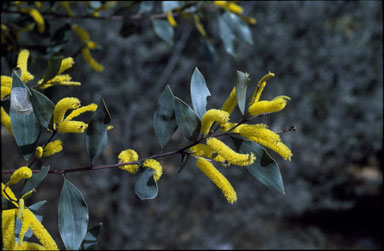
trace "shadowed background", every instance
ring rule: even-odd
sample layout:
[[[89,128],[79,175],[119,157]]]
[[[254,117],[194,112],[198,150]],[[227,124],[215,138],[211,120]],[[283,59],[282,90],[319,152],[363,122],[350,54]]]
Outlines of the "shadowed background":
[[[382,162],[383,118],[382,1],[318,1],[290,2],[270,1],[240,2],[246,15],[257,18],[257,24],[251,27],[254,42],[253,46],[237,43],[235,58],[225,53],[218,34],[218,23],[206,21],[207,29],[214,39],[215,55],[210,54],[202,44],[198,31],[189,24],[181,20],[175,30],[175,44],[172,48],[155,36],[150,20],[136,21],[134,34],[124,38],[119,35],[121,21],[71,20],[87,30],[93,40],[99,43],[103,49],[92,54],[106,69],[101,73],[94,72],[78,55],[70,72],[73,80],[82,82],[82,87],[52,87],[44,93],[55,102],[66,96],[78,97],[84,105],[103,97],[111,113],[114,129],[109,132],[108,144],[96,165],[116,163],[119,152],[128,148],[135,149],[143,157],[160,152],[153,130],[153,114],[160,93],[168,83],[174,94],[191,104],[189,86],[193,70],[197,66],[204,76],[212,96],[208,98],[208,109],[221,107],[235,83],[237,70],[250,73],[252,91],[258,80],[269,71],[277,75],[268,81],[261,98],[269,100],[279,95],[286,95],[292,98],[283,111],[265,116],[257,122],[267,123],[273,131],[278,131],[294,125],[298,131],[281,134],[282,139],[294,154],[291,162],[285,161],[273,152],[268,151],[280,166],[286,194],[282,195],[266,187],[253,178],[245,169],[235,168],[220,169],[232,184],[238,194],[238,202],[233,205],[227,203],[222,194],[207,177],[198,170],[192,159],[181,173],[177,173],[180,163],[180,156],[161,159],[164,173],[159,182],[159,196],[154,200],[142,201],[134,194],[133,189],[137,177],[117,168],[105,170],[67,174],[68,179],[81,190],[88,204],[90,216],[89,228],[103,221],[99,249],[222,249],[381,248],[382,220]],[[63,178],[58,175],[49,175],[29,202],[49,200],[41,210],[44,224],[60,245],[57,224],[57,205]],[[88,165],[89,161],[85,148],[85,135],[58,135],[63,141],[64,151],[48,160],[53,169],[68,169]],[[21,155],[15,154],[15,145],[7,130],[2,126],[2,169],[13,169],[24,164]],[[164,151],[175,149],[187,143],[177,131]],[[42,72],[33,62],[39,62],[38,54],[31,51],[29,67],[31,73]],[[9,75],[10,69],[2,57],[2,75]],[[79,48],[66,48],[64,56],[72,55]],[[62,25],[66,20],[58,18],[57,25]],[[22,37],[27,42],[36,38]],[[88,121],[89,114],[82,117]]]

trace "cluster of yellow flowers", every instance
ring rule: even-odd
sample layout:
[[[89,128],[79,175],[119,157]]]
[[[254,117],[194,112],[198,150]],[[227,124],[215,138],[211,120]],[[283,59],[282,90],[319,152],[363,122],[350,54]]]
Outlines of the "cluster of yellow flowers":
[[[73,24],[75,25],[72,25],[72,29],[76,34],[81,41],[82,43],[82,47],[81,49],[82,55],[85,61],[95,70],[100,72],[104,70],[104,67],[95,60],[92,56],[90,52],[90,50],[95,50],[98,46],[96,42],[92,41],[88,32],[82,28],[77,24]]]
[[[292,154],[290,150],[285,144],[281,142],[280,136],[267,128],[266,124],[241,124],[229,122],[230,115],[237,105],[236,87],[234,87],[221,109],[211,109],[206,112],[201,120],[201,133],[206,139],[206,144],[197,144],[189,148],[189,152],[198,158],[197,167],[212,180],[223,193],[229,203],[234,203],[237,199],[236,193],[232,186],[224,176],[213,166],[212,161],[217,162],[225,166],[233,164],[239,166],[248,166],[254,163],[255,157],[253,153],[247,154],[241,154],[234,151],[223,142],[213,136],[209,136],[214,132],[210,131],[214,122],[218,123],[218,128],[223,132],[238,134],[247,139],[269,148],[279,154],[286,160],[291,160]],[[272,73],[268,73],[259,81],[251,99],[248,110],[248,114],[252,116],[281,111],[285,106],[290,97],[284,96],[279,96],[270,101],[259,101],[262,92],[268,79],[275,75]]]
[[[2,210],[2,234],[3,250],[59,250],[57,245],[51,236],[42,224],[30,210],[24,204],[24,198],[25,200],[32,191],[28,192],[20,198],[18,200],[12,191],[9,186],[17,183],[24,179],[28,179],[32,177],[32,171],[28,166],[23,166],[16,170],[11,176],[9,180],[6,184],[2,183],[2,189],[1,193],[3,198],[11,202],[17,208]],[[29,228],[38,240],[39,240],[40,244],[34,242],[24,241],[24,237],[28,230]],[[22,223],[17,242],[16,241],[15,231],[16,223],[16,218],[20,219]]]
[[[126,149],[121,152],[118,156],[119,163],[133,162],[138,161],[139,156],[138,155],[134,150],[130,149]],[[155,170],[154,177],[155,181],[158,181],[162,175],[162,168],[161,164],[157,161],[153,159],[147,159],[142,163],[143,167],[151,168]],[[130,172],[128,173],[135,174],[139,170],[139,166],[138,164],[134,164],[132,165],[128,165],[118,166],[123,170]]]

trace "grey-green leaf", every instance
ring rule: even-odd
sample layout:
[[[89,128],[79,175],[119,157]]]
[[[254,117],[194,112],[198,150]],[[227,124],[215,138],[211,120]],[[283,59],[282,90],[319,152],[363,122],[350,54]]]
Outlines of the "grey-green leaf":
[[[48,66],[46,71],[45,71],[43,83],[45,83],[50,80],[58,74],[61,66],[62,61],[62,57],[53,57],[48,60]]]
[[[253,43],[252,34],[247,23],[245,22],[235,14],[231,13],[228,13],[226,17],[227,19],[228,17],[228,22],[233,32],[236,36],[237,37],[250,45],[254,44]]]
[[[107,143],[107,127],[111,120],[111,118],[108,110],[103,99],[102,98],[100,102],[99,102],[97,110],[94,112],[90,122],[87,129],[86,136],[86,147],[92,166],[95,159],[101,154],[105,147]]]
[[[279,167],[275,160],[271,158],[271,157],[264,148],[260,145],[252,141],[246,140],[239,141],[238,139],[234,139],[235,144],[239,150],[240,153],[248,153],[252,152],[255,154],[256,158],[255,162],[252,165],[246,166],[247,170],[259,181],[263,184],[285,195],[284,187]]]
[[[158,193],[158,187],[156,182],[153,176],[155,170],[151,168],[147,168],[144,172],[142,172],[137,181],[134,188],[134,191],[138,197],[142,200],[152,199],[156,198],[156,197]]]
[[[54,109],[54,105],[52,101],[47,97],[43,94],[33,89],[31,89],[31,95],[32,93],[31,99],[33,110],[37,118],[40,122],[41,125],[45,128],[49,128],[50,124],[52,124],[52,118]]]
[[[47,175],[50,168],[50,167],[48,164],[47,166],[43,165],[39,173],[33,173],[32,177],[26,181],[26,182],[21,193],[22,195],[28,192],[33,189],[36,189],[44,179]]]
[[[233,56],[235,56],[234,49],[234,45],[235,35],[232,30],[228,21],[228,18],[224,16],[228,14],[224,13],[219,17],[219,25],[220,37],[224,44],[224,45],[226,52]]]
[[[201,125],[200,119],[193,109],[191,108],[183,101],[177,97],[175,97],[175,102],[174,104],[177,124],[180,131],[187,139],[192,140],[196,140],[199,134]]]
[[[156,109],[154,115],[154,127],[155,133],[157,140],[162,148],[168,143],[177,128],[177,124],[175,115],[174,104],[174,96],[168,84],[161,94],[158,101]]]
[[[162,9],[164,13],[168,12],[168,11],[179,7],[179,1],[162,1]]]
[[[242,114],[244,115],[246,102],[246,94],[247,88],[250,82],[248,75],[240,71],[237,71],[236,88],[236,92],[238,103],[238,105]]]
[[[95,250],[97,245],[100,232],[102,225],[102,223],[99,223],[99,224],[93,227],[88,230],[83,241],[81,245],[81,250]]]
[[[202,118],[206,111],[207,101],[207,97],[212,95],[211,94],[206,84],[204,77],[198,69],[197,67],[196,67],[192,76],[190,87],[191,96],[193,108],[199,117]]]
[[[60,235],[67,250],[78,250],[85,236],[87,231],[88,219],[88,208],[83,196],[79,190],[71,183],[65,178],[59,201],[58,210],[58,226]]]
[[[140,4],[139,10],[138,14],[143,14],[148,13],[152,11],[154,5],[154,1],[142,1]]]
[[[167,21],[158,19],[153,19],[155,20],[152,20],[154,30],[157,36],[167,43],[171,46],[173,45],[173,38],[174,32],[173,28]]]
[[[12,88],[11,92],[10,113],[11,124],[15,139],[18,146],[26,161],[28,161],[34,152],[38,142],[41,132],[41,126],[39,121],[36,117],[34,113],[33,108],[30,97],[31,93],[15,71],[12,74]]]

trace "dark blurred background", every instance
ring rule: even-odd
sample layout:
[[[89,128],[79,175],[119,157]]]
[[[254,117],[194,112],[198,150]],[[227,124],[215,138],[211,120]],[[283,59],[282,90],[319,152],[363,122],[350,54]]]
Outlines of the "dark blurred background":
[[[55,102],[66,96],[78,97],[84,105],[104,97],[112,117],[113,130],[109,132],[108,144],[102,156],[96,161],[97,165],[116,163],[118,154],[124,149],[133,148],[143,157],[160,152],[153,130],[153,114],[160,93],[168,83],[175,95],[190,103],[189,84],[196,65],[204,76],[212,95],[208,100],[208,108],[220,108],[235,83],[237,70],[250,73],[252,90],[258,80],[270,70],[277,76],[269,80],[261,98],[270,99],[279,95],[288,95],[291,99],[284,111],[263,117],[260,121],[269,125],[276,132],[294,124],[298,131],[283,133],[282,139],[294,153],[291,163],[269,151],[279,164],[285,187],[286,194],[282,195],[262,185],[245,170],[236,168],[220,169],[237,191],[239,201],[233,205],[228,204],[217,187],[190,162],[181,173],[177,173],[180,165],[179,156],[160,159],[165,171],[159,182],[159,195],[155,200],[141,201],[132,191],[137,178],[117,168],[88,172],[67,174],[68,179],[82,191],[89,206],[90,219],[89,228],[103,221],[99,249],[314,249],[377,249],[381,248],[383,200],[382,194],[383,90],[383,26],[382,1],[239,1],[246,15],[257,18],[257,24],[251,27],[254,44],[237,43],[235,59],[225,52],[219,36],[217,22],[206,21],[207,31],[214,39],[215,55],[210,54],[201,42],[201,36],[195,28],[179,19],[179,25],[175,30],[175,44],[172,48],[155,36],[150,20],[135,22],[135,33],[125,38],[119,36],[121,21],[71,20],[89,31],[93,41],[99,42],[103,49],[92,54],[106,68],[102,73],[94,72],[78,55],[70,72],[74,80],[82,83],[81,87],[53,87],[44,92]],[[49,175],[29,202],[49,200],[41,210],[44,224],[61,246],[57,223],[57,205],[63,180],[60,175]],[[85,146],[85,135],[70,134],[56,137],[63,140],[64,151],[48,160],[53,169],[66,169],[89,165]],[[24,164],[22,157],[16,154],[13,140],[7,130],[2,126],[2,169],[13,169]],[[165,151],[185,145],[185,141],[177,131]],[[32,50],[28,68],[33,74],[42,70],[32,64],[40,59]],[[2,58],[2,75],[9,75],[9,67]],[[64,56],[72,55],[76,49],[69,46],[65,51]],[[66,21],[58,18],[58,26]]]

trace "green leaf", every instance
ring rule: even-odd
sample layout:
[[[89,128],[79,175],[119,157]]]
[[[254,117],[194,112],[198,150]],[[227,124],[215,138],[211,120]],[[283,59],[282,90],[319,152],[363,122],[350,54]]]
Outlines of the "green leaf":
[[[207,99],[208,96],[212,96],[206,84],[204,77],[198,69],[197,67],[196,67],[192,76],[190,87],[191,96],[193,108],[199,117],[202,118],[206,111]]]
[[[226,52],[235,57],[234,49],[234,45],[235,35],[232,30],[228,21],[228,17],[225,16],[228,14],[224,13],[219,17],[219,25],[220,37],[224,44],[224,45]]]
[[[156,109],[154,115],[154,127],[155,133],[157,140],[162,148],[168,143],[177,127],[176,116],[175,118],[174,101],[174,96],[168,84],[161,94],[158,101]]]
[[[43,165],[39,173],[33,173],[32,177],[31,178],[27,180],[21,193],[22,195],[28,192],[33,189],[36,189],[45,178],[48,173],[50,167],[48,164],[47,166]]]
[[[235,14],[231,13],[228,13],[227,17],[228,19],[228,23],[230,24],[230,28],[231,28],[233,32],[236,36],[237,37],[250,45],[254,45],[253,44],[252,34],[247,23],[245,22]]]
[[[193,109],[191,108],[183,101],[177,97],[175,97],[175,101],[174,105],[175,109],[176,119],[178,126],[178,127],[183,135],[188,139],[193,140],[191,141],[196,140],[199,134],[201,125],[200,119]]]
[[[246,98],[246,94],[247,88],[250,82],[248,75],[240,71],[237,71],[236,88],[236,92],[238,103],[238,105],[242,114],[244,115],[245,110]]]
[[[152,199],[156,198],[156,197],[158,193],[158,187],[156,182],[153,176],[155,170],[151,168],[147,168],[144,172],[142,172],[137,181],[134,188],[134,191],[138,197],[142,200]]]
[[[63,57],[53,57],[48,60],[48,66],[46,71],[45,71],[43,83],[45,83],[55,77],[59,72],[61,66],[62,58]]]
[[[173,45],[173,36],[174,32],[173,28],[167,21],[158,19],[153,19],[152,21],[155,33],[160,38],[171,46]]]
[[[51,38],[49,44],[46,49],[46,54],[47,58],[51,58],[54,55],[60,53],[69,41],[71,34],[71,28],[70,24],[66,23],[55,31],[55,32]]]
[[[162,9],[164,13],[166,13],[170,10],[181,7],[179,5],[179,1],[162,1]]]
[[[93,227],[88,230],[83,241],[81,245],[81,250],[95,250],[97,245],[100,232],[102,225],[102,223],[99,223],[99,224]]]
[[[42,201],[37,202],[27,207],[34,213],[38,213],[36,212],[47,202],[46,200],[42,200]]]
[[[85,236],[87,231],[88,219],[88,208],[83,196],[79,190],[65,178],[59,201],[58,210],[58,226],[60,235],[67,250],[78,250]]]
[[[138,14],[143,14],[148,13],[152,11],[154,5],[154,1],[142,1],[140,4],[139,10]]]
[[[35,116],[30,98],[31,93],[23,82],[18,75],[18,74],[15,70],[12,74],[12,88],[11,92],[10,113],[11,124],[15,139],[18,146],[26,161],[28,161],[32,155],[35,151],[41,132],[41,128],[39,120]]]
[[[240,153],[248,153],[252,152],[255,154],[256,158],[255,162],[252,165],[246,166],[247,170],[259,181],[263,184],[285,195],[284,187],[279,167],[275,160],[271,158],[271,157],[264,148],[260,145],[252,141],[235,139],[233,138],[236,146],[239,150]]]
[[[111,118],[108,110],[103,99],[102,98],[100,102],[99,102],[97,110],[94,112],[90,122],[87,129],[86,136],[86,147],[92,166],[95,159],[101,154],[105,147],[107,143],[107,127],[111,120]]]
[[[54,110],[54,105],[52,101],[44,95],[41,93],[33,89],[31,89],[31,95],[32,93],[31,99],[33,110],[37,118],[40,122],[41,125],[45,128],[49,128],[52,123],[53,112]]]

